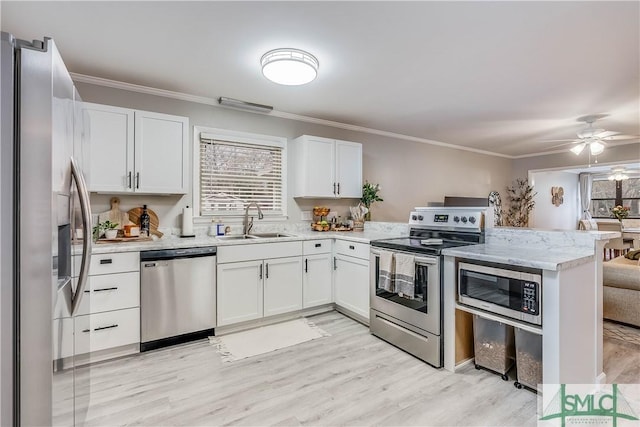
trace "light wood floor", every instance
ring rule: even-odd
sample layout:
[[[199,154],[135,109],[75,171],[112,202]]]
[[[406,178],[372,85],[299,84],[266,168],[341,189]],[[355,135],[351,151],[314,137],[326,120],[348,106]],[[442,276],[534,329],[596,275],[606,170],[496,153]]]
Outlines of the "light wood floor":
[[[495,425],[534,426],[536,422],[536,395],[526,390],[515,390],[512,381],[504,382],[497,375],[476,370],[471,364],[455,374],[433,368],[368,333],[368,328],[336,312],[331,312],[310,318],[320,327],[332,335],[264,355],[224,364],[212,345],[203,341],[156,351],[95,365],[91,369],[91,404],[88,415],[88,425],[212,425],[235,425],[250,426],[287,425],[359,426],[364,425],[410,425],[431,426],[454,425],[476,426]],[[640,382],[640,347],[611,339],[605,339],[606,370],[609,382]]]

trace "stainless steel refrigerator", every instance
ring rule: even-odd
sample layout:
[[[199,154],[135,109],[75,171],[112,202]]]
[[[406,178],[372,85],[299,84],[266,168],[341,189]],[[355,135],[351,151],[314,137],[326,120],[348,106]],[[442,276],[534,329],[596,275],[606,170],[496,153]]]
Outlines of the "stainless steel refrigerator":
[[[63,334],[54,329],[74,321],[73,314],[78,308],[86,286],[91,250],[91,215],[85,178],[81,169],[87,154],[86,136],[87,124],[82,112],[81,101],[53,40],[25,42],[3,32],[1,36],[0,69],[1,74],[0,135],[0,281],[0,425],[79,425],[84,421],[89,401],[89,366],[79,367],[76,362],[76,354],[90,350],[88,339],[80,334]],[[62,355],[61,347],[68,352]]]

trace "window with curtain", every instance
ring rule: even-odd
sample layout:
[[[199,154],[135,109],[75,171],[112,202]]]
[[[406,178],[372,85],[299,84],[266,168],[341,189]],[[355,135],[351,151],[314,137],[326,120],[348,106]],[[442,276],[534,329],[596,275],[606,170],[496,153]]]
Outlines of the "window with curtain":
[[[200,141],[200,215],[204,216],[243,215],[246,204],[256,201],[265,215],[284,216],[284,202],[283,147],[213,139],[209,139],[203,135]]]
[[[594,178],[591,195],[591,204],[590,208],[591,214],[594,218],[610,218],[611,208],[617,205],[625,206],[630,208],[629,217],[640,218],[640,178],[631,178],[621,181],[614,181],[606,179],[596,180]]]

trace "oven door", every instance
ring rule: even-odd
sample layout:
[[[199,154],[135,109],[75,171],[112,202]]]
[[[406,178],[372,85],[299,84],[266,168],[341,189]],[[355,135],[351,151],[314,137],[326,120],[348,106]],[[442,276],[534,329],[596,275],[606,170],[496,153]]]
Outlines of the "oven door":
[[[414,253],[399,251],[390,251],[395,254],[400,253],[414,256],[414,264],[415,272],[413,297],[404,294],[388,291],[381,287],[380,276],[380,251],[376,248],[372,248],[370,254],[370,281],[371,309],[400,320],[435,335],[440,335],[441,325],[441,293],[439,257],[418,256]]]

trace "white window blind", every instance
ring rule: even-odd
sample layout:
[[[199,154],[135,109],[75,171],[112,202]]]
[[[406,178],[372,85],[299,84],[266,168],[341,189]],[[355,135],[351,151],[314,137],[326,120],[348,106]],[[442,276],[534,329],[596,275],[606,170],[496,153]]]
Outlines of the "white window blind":
[[[284,215],[283,208],[283,198],[282,147],[259,145],[210,139],[201,136],[200,147],[200,215],[236,215],[243,214],[246,205],[251,202],[257,203],[265,215]]]

